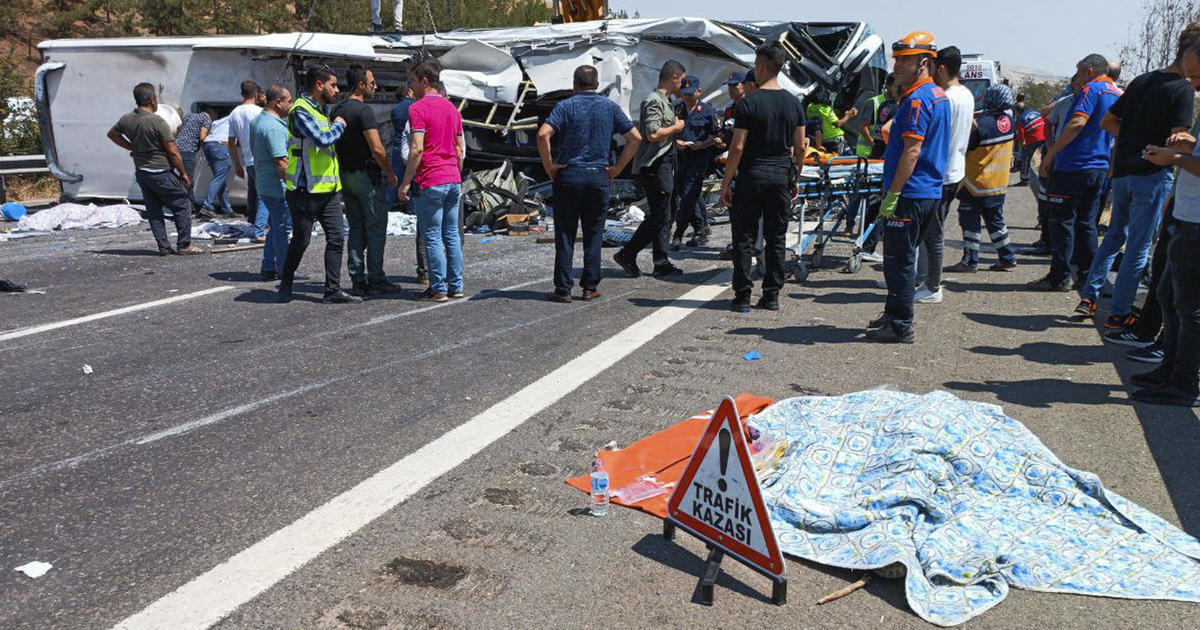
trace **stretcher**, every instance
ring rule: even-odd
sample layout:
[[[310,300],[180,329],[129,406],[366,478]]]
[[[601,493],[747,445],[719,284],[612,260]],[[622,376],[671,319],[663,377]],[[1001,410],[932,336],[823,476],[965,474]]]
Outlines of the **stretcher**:
[[[867,208],[872,199],[878,199],[882,194],[883,161],[854,157],[839,157],[817,164],[805,164],[802,169],[796,197],[793,202],[793,216],[796,220],[798,233],[797,243],[790,251],[791,274],[798,283],[805,282],[811,270],[823,266],[826,247],[832,243],[851,245],[852,249],[845,268],[848,273],[857,273],[861,267],[864,243],[876,227],[876,223],[866,224]],[[811,230],[805,233],[805,210],[815,211],[817,217]]]

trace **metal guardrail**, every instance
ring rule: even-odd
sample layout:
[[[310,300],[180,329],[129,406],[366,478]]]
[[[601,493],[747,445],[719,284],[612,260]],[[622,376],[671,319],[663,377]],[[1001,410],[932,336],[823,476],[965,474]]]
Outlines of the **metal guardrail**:
[[[0,156],[0,204],[7,201],[6,177],[16,175],[35,175],[51,173],[44,155],[36,155],[12,156]]]

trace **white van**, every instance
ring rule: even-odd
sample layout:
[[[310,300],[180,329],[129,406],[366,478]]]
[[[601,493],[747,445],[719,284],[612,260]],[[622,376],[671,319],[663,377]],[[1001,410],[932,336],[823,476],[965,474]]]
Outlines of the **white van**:
[[[960,82],[971,91],[974,96],[977,110],[981,107],[983,95],[989,86],[1001,82],[1000,67],[999,62],[985,59],[979,54],[963,55],[963,61],[960,72]]]

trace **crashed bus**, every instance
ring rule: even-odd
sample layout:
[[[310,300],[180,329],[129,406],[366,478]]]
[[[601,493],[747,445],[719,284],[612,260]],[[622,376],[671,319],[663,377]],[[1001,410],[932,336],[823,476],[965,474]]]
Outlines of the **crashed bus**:
[[[439,33],[384,33],[368,35],[298,33],[228,36],[48,40],[38,45],[44,59],[35,76],[35,97],[46,162],[61,183],[63,199],[141,200],[128,157],[104,135],[114,122],[132,108],[131,87],[144,80],[157,86],[165,118],[178,120],[186,113],[210,108],[223,116],[239,104],[238,83],[249,78],[264,86],[277,82],[295,90],[308,66],[327,64],[342,78],[349,63],[370,65],[380,88],[370,103],[381,121],[388,121],[396,87],[420,58],[438,57],[448,93],[464,115],[469,169],[489,168],[507,162],[534,179],[545,179],[538,166],[535,131],[557,102],[571,95],[573,69],[580,64],[593,64],[600,71],[600,91],[636,118],[639,102],[656,86],[659,67],[668,59],[676,59],[702,80],[704,99],[719,108],[729,103],[723,84],[729,73],[753,67],[755,47],[768,40],[780,40],[790,59],[779,81],[800,98],[821,87],[836,92],[839,107],[848,108],[881,91],[887,69],[882,40],[863,22],[813,23],[776,21],[730,22],[683,17],[664,19],[619,19],[513,28],[462,30]],[[244,200],[243,181],[231,179],[231,195]],[[207,185],[208,169],[197,167],[197,187]],[[390,122],[379,129],[386,144],[391,140]]]

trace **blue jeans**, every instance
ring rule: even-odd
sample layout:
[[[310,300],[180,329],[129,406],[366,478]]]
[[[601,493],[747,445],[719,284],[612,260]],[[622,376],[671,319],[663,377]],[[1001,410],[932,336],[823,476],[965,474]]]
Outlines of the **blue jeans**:
[[[289,237],[292,227],[292,221],[290,211],[286,199],[282,198],[259,196],[260,214],[268,218],[269,230],[266,234],[266,241],[264,247],[261,271],[265,273],[272,271],[282,275],[286,257]]]
[[[931,228],[936,230],[941,199],[914,199],[901,197],[893,216],[884,222],[883,246],[884,274],[888,290],[885,306],[885,312],[895,333],[903,335],[912,329],[914,316],[913,302],[917,272],[916,256],[919,245],[924,241]]]
[[[1161,216],[1161,210],[1173,181],[1171,169],[1164,169],[1157,173],[1148,175],[1126,175],[1112,180],[1112,211],[1108,229],[1090,268],[1089,275],[1082,289],[1082,298],[1096,300],[1120,247],[1125,247],[1110,305],[1110,314],[1120,316],[1129,315]]]
[[[232,208],[228,192],[228,177],[232,167],[232,162],[227,145],[216,142],[206,142],[203,147],[205,156],[213,175],[212,179],[209,184],[203,207],[208,210],[214,209],[219,201],[225,213],[232,213]]]
[[[429,287],[432,292],[443,294],[463,290],[461,237],[459,233],[459,222],[461,183],[449,183],[421,189],[414,201],[420,229],[426,240],[426,251],[429,270]]]
[[[1053,171],[1049,180],[1047,195],[1049,205],[1049,243],[1052,254],[1050,271],[1047,277],[1055,283],[1069,282],[1071,278],[1071,266],[1074,265],[1076,272],[1081,274],[1090,269],[1097,250],[1097,220],[1107,172],[1103,169],[1089,169],[1080,171]]]
[[[257,193],[254,169],[253,166],[245,167],[247,186],[247,211],[254,225],[254,233],[256,238],[264,238],[268,224],[269,211]]]

